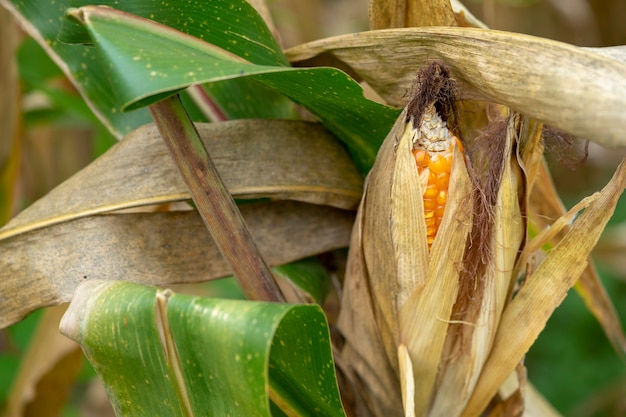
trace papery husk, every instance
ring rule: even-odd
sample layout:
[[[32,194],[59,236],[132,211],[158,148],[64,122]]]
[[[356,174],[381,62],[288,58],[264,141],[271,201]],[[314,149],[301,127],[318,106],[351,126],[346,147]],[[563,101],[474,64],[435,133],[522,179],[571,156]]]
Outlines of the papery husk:
[[[463,413],[481,376],[483,366],[490,356],[502,314],[511,296],[518,272],[515,266],[526,237],[526,217],[528,174],[539,163],[542,149],[539,139],[542,124],[516,113],[504,121],[505,130],[489,139],[501,144],[486,151],[490,162],[486,173],[477,173],[475,167],[469,170],[463,155],[457,148],[453,160],[449,192],[443,221],[430,251],[426,239],[421,183],[412,153],[412,128],[404,111],[384,142],[374,166],[366,182],[364,195],[353,232],[339,326],[346,340],[342,354],[347,373],[356,383],[358,394],[364,406],[359,415],[388,416],[410,415],[421,416],[458,416]],[[514,408],[523,406],[523,389],[501,406]],[[487,176],[492,185],[486,186],[480,175]],[[486,193],[493,193],[493,198],[484,200]]]
[[[569,228],[573,218],[579,211],[574,208],[568,213],[558,195],[546,163],[541,159],[536,170],[537,180],[532,188],[529,217],[533,225],[539,229],[544,229],[528,244],[530,245],[525,254],[532,257],[532,249],[537,250],[549,241],[556,242],[561,238]],[[626,353],[626,337],[618,315],[591,259],[589,264],[574,287],[588,309],[597,319],[617,353],[623,358]],[[550,227],[549,232],[544,228]]]
[[[342,355],[359,387],[361,400],[368,406],[367,415],[384,416],[402,416],[397,350],[400,345],[405,345],[410,357],[415,377],[415,415],[424,415],[430,395],[434,387],[437,370],[447,330],[447,321],[456,298],[460,265],[467,235],[471,226],[470,181],[464,166],[463,156],[457,149],[453,160],[448,201],[442,224],[429,255],[420,180],[412,152],[412,126],[406,122],[406,112],[403,112],[382,145],[375,164],[367,180],[352,239],[339,327],[347,340]],[[429,257],[437,261],[431,263]]]
[[[393,339],[391,332],[378,321],[380,307],[374,295],[381,292],[388,295],[388,301],[384,303],[389,315],[393,316],[395,308],[393,304],[397,287],[395,278],[396,274],[391,233],[389,226],[391,208],[389,203],[391,196],[391,186],[395,171],[395,146],[396,138],[404,128],[406,117],[404,111],[381,146],[375,163],[365,183],[363,196],[353,230],[347,264],[342,305],[338,326],[346,340],[342,353],[342,362],[347,366],[343,370],[349,375],[357,389],[358,404],[364,404],[359,410],[359,416],[402,416],[401,395],[395,357],[389,358],[383,340]],[[378,276],[378,286],[371,282],[371,276]],[[379,245],[364,245],[371,239]],[[415,204],[422,204],[418,200],[413,198]],[[387,289],[381,287],[385,283],[389,285]],[[421,250],[423,259],[426,248]],[[393,340],[386,346],[393,347]]]
[[[448,332],[444,355],[440,365],[436,390],[428,416],[457,416],[462,412],[473,391],[484,363],[488,357],[504,306],[508,300],[514,277],[513,273],[520,247],[525,238],[526,224],[523,218],[520,202],[523,198],[522,176],[515,152],[522,116],[516,115],[509,118],[505,138],[493,138],[497,140],[504,140],[503,155],[492,155],[491,165],[503,164],[499,178],[490,178],[498,186],[494,209],[490,219],[475,219],[475,226],[488,229],[483,220],[494,222],[489,238],[491,242],[471,242],[466,251],[465,268],[478,260],[466,259],[470,257],[481,256],[486,257],[478,262],[487,264],[482,268],[478,267],[474,271],[481,275],[462,274],[460,286],[465,286],[454,307]],[[489,249],[485,254],[471,249],[473,245],[489,245]]]
[[[400,307],[401,338],[407,346],[413,362],[413,371],[416,377],[415,404],[415,416],[425,415],[432,392],[436,389],[436,378],[448,329],[449,319],[458,294],[463,255],[472,224],[472,210],[471,181],[466,170],[463,155],[456,148],[451,171],[449,193],[443,220],[432,247],[427,268],[427,276],[422,288],[418,289],[412,293],[410,299]]]
[[[614,211],[620,196],[626,187],[626,159],[624,159],[607,185],[598,193],[586,200],[587,208],[575,220],[563,238],[540,264],[526,279],[513,299],[504,310],[491,352],[468,404],[462,415],[463,417],[478,416],[485,408],[495,393],[518,364],[544,327],[548,319],[586,268],[589,254]]]
[[[626,146],[623,128],[626,122],[626,112],[622,111],[626,101],[626,66],[623,60],[623,47],[599,53],[599,49],[585,49],[546,39],[521,34],[471,28],[439,27],[424,27],[381,30],[356,33],[328,38],[297,46],[286,51],[289,61],[300,66],[327,65],[331,63],[350,70],[350,75],[366,82],[389,105],[403,105],[407,89],[414,77],[414,69],[427,60],[443,60],[462,85],[463,99],[482,99],[502,104],[564,131],[608,147]],[[567,71],[562,67],[567,62]]]

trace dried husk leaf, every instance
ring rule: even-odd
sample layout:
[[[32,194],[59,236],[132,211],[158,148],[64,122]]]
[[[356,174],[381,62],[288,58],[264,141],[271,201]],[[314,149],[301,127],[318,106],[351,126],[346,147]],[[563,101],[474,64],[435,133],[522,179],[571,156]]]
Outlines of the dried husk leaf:
[[[526,391],[527,382],[526,373],[526,369],[521,362],[516,368],[515,372],[510,375],[498,391],[498,401],[493,401],[491,406],[487,412],[483,414],[487,417],[520,416],[525,408],[525,402],[527,398]]]
[[[613,213],[618,200],[626,185],[626,159],[620,165],[611,180],[572,225],[564,238],[560,241],[532,274],[528,276],[516,295],[504,311],[491,353],[484,367],[472,396],[462,416],[466,417],[479,415],[502,384],[515,368],[545,325],[552,312],[562,301],[567,293],[587,266],[587,257]]]
[[[526,255],[531,256],[533,251],[546,242],[547,238],[551,237],[561,238],[568,229],[572,217],[580,210],[570,210],[571,214],[566,214],[566,210],[557,193],[549,171],[544,161],[540,160],[536,172],[537,180],[534,185],[531,195],[530,216],[532,223],[540,229],[550,233],[550,236],[537,236],[531,243],[535,247],[529,247]],[[626,337],[618,315],[604,287],[590,257],[588,265],[574,287],[585,303],[587,307],[597,319],[617,352],[623,355],[626,351]]]
[[[464,83],[463,92],[467,98],[484,99],[506,105],[515,110],[560,129],[606,146],[625,146],[626,142],[623,132],[626,125],[626,113],[621,110],[626,107],[626,65],[623,61],[563,43],[526,35],[473,28],[429,27],[394,29],[364,32],[325,39],[298,46],[287,51],[290,61],[304,65],[319,64],[329,57],[352,69],[357,78],[366,81],[388,104],[402,106],[416,70],[426,61],[435,59],[443,61],[450,66],[456,78]],[[563,62],[567,62],[567,71],[563,69]]]
[[[449,0],[370,0],[369,9],[370,29],[383,29],[403,27],[426,26],[457,26],[457,21]]]
[[[415,390],[415,381],[412,362],[408,350],[404,344],[400,344],[398,348],[398,354],[400,375],[404,412],[405,417],[415,417],[415,400],[414,396]]]
[[[609,47],[582,48],[587,50],[607,57],[621,62],[626,63],[626,46],[613,46]]]
[[[125,280],[157,286],[166,286],[173,283],[198,282],[231,275],[232,270],[219,251],[196,211],[177,212],[117,214],[91,216],[21,234],[3,241],[0,262],[0,328],[16,322],[35,309],[71,300],[75,289],[81,282],[92,279]],[[270,266],[279,265],[316,254],[347,246],[354,218],[354,212],[323,206],[294,202],[244,204],[240,209],[263,257]]]
[[[357,387],[360,400],[366,404],[368,413],[375,416],[401,416],[401,397],[396,356],[398,328],[395,318],[395,296],[398,292],[397,267],[391,245],[392,237],[390,226],[392,185],[395,175],[395,147],[400,136],[404,133],[406,114],[403,112],[381,146],[374,165],[366,181],[351,240],[342,300],[342,306],[338,326],[347,340],[342,352],[342,358]],[[413,204],[421,204],[421,194],[408,194],[403,196],[413,200]],[[422,262],[426,260],[426,247],[422,246],[420,251]],[[417,170],[414,168],[414,179],[417,184]]]
[[[476,27],[486,29],[488,29],[488,26],[480,20],[474,16],[460,0],[450,0],[451,5],[456,17],[458,24],[455,26],[470,27]]]
[[[557,412],[554,408],[531,383],[526,380],[525,369],[521,363],[514,373],[509,376],[499,390],[498,395],[506,400],[510,407],[514,409],[518,413],[510,414],[497,411],[504,411],[498,409],[498,404],[494,407],[490,407],[488,417],[501,417],[513,415],[517,415],[523,417],[561,417],[561,414]]]
[[[514,146],[517,140],[521,117],[517,115],[509,119],[505,138],[493,138],[505,141],[505,146],[501,157],[504,165],[500,179],[493,179],[500,184],[492,218],[494,224],[488,257],[482,261],[487,263],[484,275],[469,277],[463,274],[461,279],[476,280],[472,282],[463,282],[459,285],[472,287],[460,294],[465,300],[459,299],[455,305],[454,319],[450,324],[444,354],[440,365],[436,389],[429,416],[454,416],[460,414],[469,400],[483,365],[491,349],[502,311],[508,299],[513,279],[513,272],[519,249],[525,237],[525,223],[521,212],[519,191],[523,190],[521,173],[514,150]],[[492,164],[497,164],[498,156],[492,159]],[[474,245],[484,245],[486,242],[474,242]],[[468,247],[468,253],[474,255]],[[487,227],[479,223],[481,227]]]
[[[263,198],[289,199],[350,209],[357,207],[362,191],[362,178],[348,154],[332,135],[318,124],[295,121],[267,120],[237,120],[220,123],[197,125],[198,130],[229,191],[237,198]],[[66,221],[100,213],[152,204],[160,204],[191,199],[190,195],[157,130],[153,125],[146,125],[130,133],[103,156],[26,209],[0,230],[0,240],[22,233]]]
[[[561,415],[542,395],[532,384],[527,384],[524,401],[524,412],[523,417],[561,417]]]
[[[370,289],[368,285],[368,274],[361,246],[363,210],[359,210],[353,231],[345,277],[351,277],[344,284],[341,313],[337,325],[347,337],[356,343],[350,341],[343,346],[339,365],[355,388],[357,416],[402,416],[401,410],[398,406],[402,400],[395,372],[391,363],[387,360],[376,322]]]
[[[618,314],[605,288],[591,259],[588,265],[585,269],[577,282],[575,283],[574,288],[580,296],[588,309],[598,320],[609,340],[618,354],[623,359],[626,352],[626,336]]]
[[[399,314],[402,341],[407,345],[412,357],[414,372],[416,376],[415,405],[415,414],[419,416],[425,414],[435,387],[436,378],[447,332],[449,318],[458,293],[460,266],[462,262],[467,238],[472,225],[472,213],[471,182],[466,170],[463,157],[457,149],[453,161],[450,179],[449,197],[441,227],[437,234],[427,261],[427,277],[423,285],[414,291],[410,298],[401,307]],[[423,223],[423,213],[418,222]],[[415,266],[421,270],[425,266]]]

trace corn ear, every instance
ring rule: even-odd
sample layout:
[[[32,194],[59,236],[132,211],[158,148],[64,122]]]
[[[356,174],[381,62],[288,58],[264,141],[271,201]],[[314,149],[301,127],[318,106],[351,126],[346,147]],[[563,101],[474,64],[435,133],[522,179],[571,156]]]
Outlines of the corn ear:
[[[466,239],[471,227],[470,195],[471,182],[465,168],[463,155],[456,147],[451,170],[449,196],[441,226],[429,252],[423,202],[423,191],[415,160],[412,153],[415,128],[408,122],[406,110],[401,115],[382,145],[375,164],[366,182],[364,194],[353,233],[339,326],[347,340],[342,355],[362,390],[360,396],[373,415],[402,415],[401,396],[397,350],[400,345],[406,346],[415,377],[415,415],[423,415],[435,383],[437,368],[445,340],[449,315],[456,298],[459,266],[462,259]]]
[[[415,291],[399,311],[400,329],[401,336],[411,354],[416,378],[416,415],[423,415],[434,389],[440,359],[443,351],[449,320],[459,289],[459,275],[467,238],[470,232],[472,221],[472,214],[469,208],[472,204],[471,181],[467,173],[463,157],[457,149],[452,164],[449,194],[449,198],[441,225],[435,238],[427,263],[415,267],[427,270],[426,279],[422,287]],[[424,240],[422,234],[412,233],[413,239]],[[404,250],[411,245],[407,242],[404,247],[397,250]]]
[[[527,128],[528,120],[518,114],[509,118],[504,130],[494,139],[500,142],[496,155],[482,174],[477,167],[470,168],[457,141],[453,140],[448,198],[439,229],[430,243],[423,196],[428,185],[428,175],[421,175],[414,154],[419,127],[413,123],[411,103],[408,105],[383,143],[374,166],[367,179],[352,238],[339,326],[346,340],[342,354],[347,373],[356,383],[358,394],[368,411],[362,415],[387,416],[405,415],[426,416],[458,416],[464,411],[491,350],[502,312],[510,296],[514,280],[513,272],[520,248],[524,241],[526,226],[523,214],[526,179],[518,161],[517,144],[522,134],[525,140],[536,139],[537,131]],[[489,179],[491,200],[485,202],[485,178]],[[532,160],[537,159],[526,153],[522,157]],[[425,113],[435,108],[427,107]]]

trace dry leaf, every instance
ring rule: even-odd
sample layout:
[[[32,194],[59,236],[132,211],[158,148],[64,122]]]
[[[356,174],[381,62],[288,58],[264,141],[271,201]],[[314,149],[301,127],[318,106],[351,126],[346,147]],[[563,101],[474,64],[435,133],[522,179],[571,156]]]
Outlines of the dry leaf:
[[[440,28],[412,28],[372,31],[334,37],[297,46],[286,51],[290,61],[303,65],[318,64],[329,56],[351,69],[391,105],[403,106],[406,99],[406,93],[414,78],[416,70],[429,60],[441,60],[451,67],[455,77],[464,83],[463,94],[468,98],[483,99],[505,105],[528,116],[575,135],[609,147],[625,146],[626,112],[621,110],[626,107],[626,65],[623,61],[610,58],[595,52],[563,43],[526,35],[481,29],[444,27]]]
[[[439,365],[436,389],[429,416],[457,416],[462,412],[473,391],[484,364],[490,352],[504,306],[508,301],[514,278],[514,268],[519,249],[525,239],[526,225],[521,212],[519,190],[523,190],[521,173],[514,150],[514,145],[518,139],[522,117],[515,115],[508,119],[505,137],[494,137],[490,139],[502,141],[501,155],[492,155],[489,176],[497,188],[491,191],[487,188],[479,191],[488,195],[495,191],[498,197],[489,205],[495,209],[486,219],[481,219],[480,211],[474,208],[475,218],[472,236],[485,231],[480,229],[490,228],[485,241],[478,237],[471,237],[465,253],[464,267],[459,276],[461,290],[451,313],[444,355]],[[476,246],[488,245],[490,249],[486,252]],[[480,260],[483,265],[471,266]],[[502,164],[501,169],[496,166]]]
[[[220,123],[196,125],[224,182],[236,198],[263,198],[289,199],[344,208],[356,208],[361,195],[362,178],[345,150],[330,133],[318,124],[292,121],[268,120],[239,120]],[[26,209],[0,230],[0,240],[29,231],[78,218],[121,209],[191,199],[190,194],[157,131],[151,124],[131,132],[103,156]]]
[[[347,341],[342,357],[357,377],[361,397],[375,416],[399,415],[398,400],[403,383],[397,353],[398,346],[404,346],[410,360],[401,363],[412,363],[415,382],[413,411],[416,416],[458,414],[468,399],[490,347],[501,310],[509,293],[511,275],[519,246],[525,233],[517,195],[520,179],[512,144],[517,138],[518,120],[512,119],[507,139],[508,147],[501,163],[508,167],[500,171],[492,193],[499,196],[491,205],[500,209],[499,220],[487,235],[492,244],[494,264],[490,270],[473,270],[467,256],[481,256],[469,249],[487,244],[475,235],[487,223],[472,221],[473,210],[481,204],[472,192],[473,184],[459,149],[455,147],[450,176],[450,187],[441,226],[429,249],[423,199],[424,188],[412,151],[424,131],[408,120],[433,120],[433,116],[423,119],[412,112],[421,105],[412,101],[401,115],[384,142],[368,178],[353,234],[339,326]],[[466,331],[475,349],[458,351],[449,329],[456,324]],[[483,287],[485,292],[471,292],[467,301],[465,288],[473,285],[466,281],[473,272],[486,273],[475,281],[494,283]],[[442,97],[440,92],[424,93],[427,76],[420,75],[419,97]],[[478,316],[465,315],[464,302],[476,302],[480,307]],[[460,410],[447,414],[451,392]],[[453,375],[469,375],[468,379],[458,378]],[[404,396],[405,405],[410,398],[407,392]],[[448,401],[436,402],[439,395]],[[477,238],[469,244],[468,238]],[[425,109],[433,104],[426,102]]]
[[[504,311],[491,353],[485,365],[473,395],[463,415],[467,417],[478,416],[533,343],[552,313],[565,297],[568,291],[587,267],[587,257],[613,213],[618,200],[626,185],[626,160],[621,163],[612,179],[597,197],[575,221],[565,236],[554,248],[538,267],[525,281],[519,291]]]
[[[91,279],[126,280],[160,286],[184,282],[200,282],[233,274],[213,242],[199,215],[195,211],[179,212],[99,215],[79,219],[15,236],[2,242],[3,255],[0,259],[0,328],[16,322],[35,309],[71,300],[74,290],[80,282]],[[271,265],[278,265],[330,250],[347,246],[355,213],[329,207],[293,202],[243,204],[241,211],[264,259]]]
[[[20,417],[24,416],[41,417],[51,417],[60,415],[68,400],[83,362],[80,346],[71,340],[60,334],[58,328],[60,320],[68,306],[59,306],[46,311],[39,323],[37,330],[21,363],[19,373],[14,381],[13,386],[8,398],[5,417]]]
[[[406,27],[427,26],[457,26],[457,21],[449,0],[370,0],[369,9],[370,29],[382,29]]]
[[[540,229],[550,234],[550,240],[554,237],[561,238],[569,228],[570,223],[579,210],[570,210],[570,214],[566,214],[566,210],[557,193],[552,178],[544,161],[536,169],[537,180],[531,193],[530,216],[533,223]],[[622,355],[626,352],[626,337],[618,315],[596,271],[592,260],[588,258],[588,265],[574,287],[585,303],[587,307],[598,320],[616,351]],[[547,242],[547,237],[537,236],[535,246],[528,248],[526,253],[530,255],[542,245]]]

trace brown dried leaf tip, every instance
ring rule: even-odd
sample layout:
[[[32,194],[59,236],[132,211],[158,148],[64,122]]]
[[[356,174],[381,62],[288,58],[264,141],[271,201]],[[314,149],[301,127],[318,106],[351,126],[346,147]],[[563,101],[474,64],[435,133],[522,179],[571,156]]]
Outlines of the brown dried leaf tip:
[[[427,243],[431,246],[441,223],[447,200],[450,175],[455,144],[463,152],[462,146],[456,129],[457,111],[454,103],[455,99],[456,83],[450,75],[449,69],[443,64],[435,62],[420,71],[417,76],[415,88],[416,93],[407,106],[407,123],[411,122],[416,133],[413,139],[413,152],[422,184],[425,220],[427,229]]]

